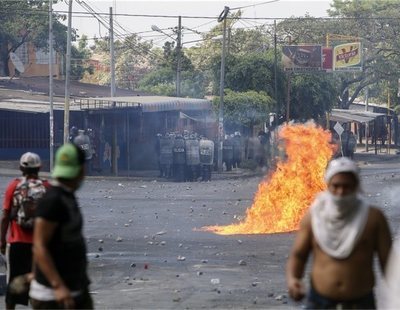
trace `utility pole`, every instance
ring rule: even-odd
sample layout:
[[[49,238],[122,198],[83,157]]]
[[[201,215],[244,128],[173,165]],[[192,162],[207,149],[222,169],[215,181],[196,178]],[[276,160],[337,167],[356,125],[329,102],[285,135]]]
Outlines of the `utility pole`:
[[[367,120],[365,123],[365,152],[367,152],[369,151],[368,146],[368,139],[369,123]],[[367,85],[366,89],[365,100],[365,111],[368,112],[368,111],[369,105],[368,107],[369,99],[369,89]]]
[[[277,76],[277,43],[276,24],[276,20],[274,20],[274,89],[275,93],[276,109],[276,121],[278,120],[279,110],[279,100],[278,95]]]
[[[222,163],[223,149],[224,127],[224,85],[225,67],[226,45],[226,40],[227,16],[229,13],[229,7],[225,6],[223,11],[220,16],[218,20],[219,22],[224,21],[223,33],[222,52],[221,56],[220,89],[220,97],[219,112],[218,119],[219,123],[218,130],[218,172],[222,172]]]
[[[291,75],[292,75],[290,71],[288,73],[288,77],[287,94],[286,112],[286,122],[289,123],[290,119],[290,110],[291,92]],[[289,36],[289,44],[290,46],[292,42],[291,37],[292,36]]]
[[[110,28],[110,63],[111,69],[110,67],[111,75],[111,97],[115,97],[116,90],[115,79],[115,67],[114,46],[114,42],[113,19],[113,11],[111,6],[109,9],[110,20],[109,18]],[[118,154],[117,149],[118,145],[117,140],[117,121],[118,123],[117,117],[114,110],[113,116],[113,120],[112,131],[113,129],[112,138],[112,174],[116,176],[118,175],[118,163],[117,156]],[[115,102],[113,102],[113,106],[115,109]]]
[[[230,55],[231,38],[231,32],[232,28],[230,26],[227,30],[228,34],[227,45],[227,50],[226,54],[229,55]]]
[[[49,101],[50,105],[49,120],[50,142],[49,146],[50,150],[50,173],[53,169],[54,149],[54,122],[53,99],[53,44],[53,18],[52,13],[53,0],[50,0],[49,5]]]
[[[178,22],[177,41],[177,66],[176,85],[176,96],[179,97],[181,96],[181,84],[180,80],[181,74],[181,50],[182,46],[181,41],[182,29],[181,20],[181,16],[179,16],[178,18]]]
[[[65,93],[64,116],[64,143],[67,143],[69,139],[69,121],[70,87],[70,78],[71,56],[71,42],[72,20],[72,6],[73,0],[69,0],[68,15],[68,23],[67,40],[66,63],[66,68],[65,89]]]
[[[111,69],[110,67],[111,75],[111,97],[115,97],[116,88],[115,83],[115,66],[114,47],[114,40],[113,21],[113,11],[112,7],[109,8],[110,20],[109,19],[110,27],[110,63]]]

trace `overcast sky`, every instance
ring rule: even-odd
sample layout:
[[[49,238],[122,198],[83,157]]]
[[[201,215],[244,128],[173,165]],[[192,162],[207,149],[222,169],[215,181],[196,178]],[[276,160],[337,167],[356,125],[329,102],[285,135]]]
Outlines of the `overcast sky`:
[[[113,7],[115,14],[150,14],[157,15],[218,17],[226,5],[232,8],[252,5],[242,9],[242,17],[255,18],[281,18],[294,16],[299,17],[308,13],[312,16],[319,17],[327,16],[326,10],[330,8],[330,1],[320,0],[309,1],[293,0],[280,0],[275,2],[263,4],[266,0],[254,1],[217,1],[213,0],[203,1],[188,0],[184,1],[152,0],[145,1],[127,0],[86,0],[84,1],[98,13],[109,13],[109,7]],[[177,27],[178,18],[153,17],[116,16],[116,20],[122,27],[116,24],[116,31],[121,34],[131,32],[138,33],[145,40],[152,40],[156,46],[162,46],[167,37],[157,32],[151,32],[151,25],[156,25],[168,33],[173,34],[168,28]],[[89,38],[105,36],[109,31],[94,18],[76,13],[72,21],[72,26],[78,29],[78,35],[86,34]],[[182,26],[204,33],[217,24],[216,18],[212,19],[192,18],[182,18]],[[249,28],[272,22],[272,20],[243,20],[237,23],[237,27]],[[193,41],[201,37],[188,30],[183,31],[183,42]],[[54,6],[54,10],[67,11],[68,7],[65,0]],[[74,0],[73,7],[73,12],[86,12],[83,8]]]

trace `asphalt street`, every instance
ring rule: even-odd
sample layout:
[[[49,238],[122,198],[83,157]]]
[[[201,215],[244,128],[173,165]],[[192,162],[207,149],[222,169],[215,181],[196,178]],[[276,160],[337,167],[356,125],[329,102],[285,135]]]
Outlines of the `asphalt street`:
[[[284,269],[288,253],[294,238],[294,233],[266,235],[245,235],[221,236],[197,230],[205,225],[230,224],[238,221],[244,216],[246,208],[250,206],[261,177],[249,177],[242,179],[222,179],[206,183],[174,183],[161,180],[112,178],[89,178],[78,194],[85,220],[85,234],[87,238],[91,288],[96,308],[118,309],[123,308],[151,309],[248,308],[298,308],[302,303],[296,304],[287,298]],[[389,219],[392,231],[396,232],[400,217],[398,193],[400,189],[400,159],[392,156],[391,160],[371,160],[359,157],[359,163],[362,169],[362,182],[365,194],[370,202],[382,208]],[[2,194],[10,177],[0,176],[0,190]],[[0,298],[0,304],[4,305],[4,298]]]

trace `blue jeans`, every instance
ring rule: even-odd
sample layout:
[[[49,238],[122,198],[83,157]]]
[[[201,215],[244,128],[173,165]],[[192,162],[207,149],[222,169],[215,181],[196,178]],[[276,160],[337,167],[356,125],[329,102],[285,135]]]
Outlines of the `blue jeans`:
[[[344,300],[342,301],[338,300],[334,300],[325,297],[321,295],[311,286],[307,299],[306,309],[376,309],[375,299],[374,295],[372,291],[366,295],[356,299],[350,300]]]

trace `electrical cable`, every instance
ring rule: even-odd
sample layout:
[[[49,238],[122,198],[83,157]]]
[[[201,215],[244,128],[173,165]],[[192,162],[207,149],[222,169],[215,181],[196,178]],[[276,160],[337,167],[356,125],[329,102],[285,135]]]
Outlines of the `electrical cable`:
[[[272,0],[264,2],[263,2],[250,5],[243,6],[234,8],[229,8],[232,10],[237,10],[250,7],[253,7],[266,4],[272,3],[280,1],[281,0]]]
[[[278,21],[287,20],[291,21],[304,20],[338,20],[336,21],[345,20],[358,20],[360,17],[281,17],[277,16],[275,17],[227,17],[227,19],[258,20],[265,20]],[[112,14],[115,16],[140,17],[157,18],[178,18],[180,15],[172,15],[138,14],[119,13],[117,14]],[[36,10],[29,12],[25,10],[19,9],[14,9],[8,12],[0,9],[0,13],[19,15],[28,14],[34,14],[41,13],[44,15],[48,15],[48,10]],[[201,16],[185,15],[181,15],[180,14],[181,18],[190,19],[217,19],[217,16]],[[379,21],[392,20],[398,20],[398,17],[388,17],[363,17],[363,20],[375,20]],[[92,15],[92,13],[86,12],[72,12],[73,16],[78,17],[74,14],[81,14],[86,16],[77,16],[80,17],[85,17],[92,18],[86,15]],[[58,11],[53,10],[54,13],[58,13],[67,14],[69,11],[57,10]],[[103,16],[109,16],[109,13],[97,13],[98,15]]]
[[[91,15],[95,17],[106,29],[110,29],[110,26],[108,21],[103,17],[99,16],[99,14],[91,8],[88,4],[83,1],[77,1],[77,3],[81,5],[84,9],[91,13]],[[134,50],[138,51],[140,56],[147,60],[151,62],[155,60],[156,59],[151,58],[151,59],[148,58],[139,52],[144,52],[149,55],[154,57],[157,58],[157,55],[153,53],[149,50],[144,51],[142,46],[135,45],[131,43],[134,43],[128,40],[124,40],[124,42]],[[114,29],[114,33],[116,37],[123,40],[121,33],[116,29]],[[141,49],[141,51],[139,50],[137,49]]]

